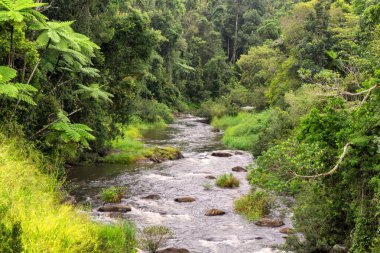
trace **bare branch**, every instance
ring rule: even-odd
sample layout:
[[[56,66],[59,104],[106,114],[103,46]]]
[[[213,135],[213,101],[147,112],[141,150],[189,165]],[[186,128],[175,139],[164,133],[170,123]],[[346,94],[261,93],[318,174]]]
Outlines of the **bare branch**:
[[[347,143],[344,147],[343,151],[338,161],[334,167],[329,171],[328,172],[314,175],[309,175],[311,176],[305,175],[300,175],[294,172],[292,172],[295,176],[295,178],[312,179],[313,179],[330,175],[337,171],[342,162],[346,155],[349,147],[350,145],[351,147],[352,143]],[[292,179],[294,179],[293,177]]]

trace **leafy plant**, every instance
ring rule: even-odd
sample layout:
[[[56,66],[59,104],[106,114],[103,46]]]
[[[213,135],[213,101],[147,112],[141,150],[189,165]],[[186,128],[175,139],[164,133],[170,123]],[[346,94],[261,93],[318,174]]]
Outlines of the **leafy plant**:
[[[238,179],[231,174],[226,174],[219,176],[216,180],[216,185],[223,188],[232,188],[239,187],[240,183]]]
[[[236,212],[245,216],[249,220],[253,221],[259,219],[265,215],[269,214],[271,203],[272,205],[272,199],[268,193],[264,191],[257,190],[239,198],[234,201],[234,208]]]
[[[26,102],[27,103],[32,105],[36,105],[36,104],[33,99],[32,96],[37,90],[36,88],[32,86],[27,84],[17,83],[12,83],[11,80],[15,78],[17,75],[17,71],[11,68],[4,66],[0,66],[0,95]]]
[[[112,99],[110,98],[115,97],[110,93],[107,92],[101,89],[103,87],[98,84],[94,83],[95,84],[91,84],[88,86],[83,85],[78,83],[79,89],[74,93],[82,95],[85,98],[92,98],[98,102],[101,101],[112,103]]]
[[[111,187],[106,189],[105,190],[104,188],[100,194],[101,199],[105,202],[116,203],[120,203],[126,191],[126,188],[124,187]]]
[[[149,253],[156,253],[159,248],[164,246],[166,243],[173,235],[172,231],[168,227],[157,225],[153,226],[151,226],[143,228],[141,235],[140,242],[141,247],[149,251]]]
[[[88,139],[89,140],[93,140],[96,138],[90,132],[94,131],[89,127],[88,126],[83,124],[71,123],[70,119],[69,119],[64,111],[59,111],[58,115],[58,119],[57,122],[56,122],[51,125],[51,129],[55,130],[58,134],[60,139],[65,143],[73,142],[75,143],[79,143],[85,147],[89,147]]]

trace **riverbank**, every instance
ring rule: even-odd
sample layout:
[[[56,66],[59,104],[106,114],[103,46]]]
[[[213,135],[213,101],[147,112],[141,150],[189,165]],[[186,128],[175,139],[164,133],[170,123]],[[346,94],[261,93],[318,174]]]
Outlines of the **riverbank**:
[[[93,252],[133,252],[136,245],[135,234],[135,228],[127,222],[112,226],[93,223],[86,212],[67,204],[61,203],[64,201],[61,181],[57,179],[58,169],[31,145],[20,138],[9,139],[0,134],[0,226],[2,233],[0,247],[0,252],[22,252],[50,252],[54,253]]]

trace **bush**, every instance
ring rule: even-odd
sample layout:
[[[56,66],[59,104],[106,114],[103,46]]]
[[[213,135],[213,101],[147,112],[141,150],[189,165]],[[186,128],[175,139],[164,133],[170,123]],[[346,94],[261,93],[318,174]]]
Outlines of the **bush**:
[[[258,219],[264,216],[265,215],[269,214],[270,208],[272,204],[272,199],[268,193],[264,191],[259,190],[254,192],[253,192],[246,195],[234,201],[234,207],[236,212],[245,216],[248,220],[253,221]]]
[[[231,174],[226,174],[219,176],[216,181],[216,185],[223,188],[232,188],[239,187],[240,183],[238,179]]]
[[[126,189],[125,187],[109,187],[111,188],[103,189],[102,191],[100,195],[101,195],[101,197],[102,201],[112,203],[120,203],[123,196],[124,196]]]
[[[151,123],[160,122],[164,122],[169,123],[173,122],[174,118],[171,109],[166,105],[155,100],[142,99],[134,102],[133,108],[133,112],[134,112],[133,116],[136,116],[142,120],[142,121]]]
[[[159,248],[164,246],[166,243],[173,235],[172,231],[168,227],[162,226],[150,226],[144,228],[141,234],[140,243],[142,248],[147,250],[151,253],[155,253]]]

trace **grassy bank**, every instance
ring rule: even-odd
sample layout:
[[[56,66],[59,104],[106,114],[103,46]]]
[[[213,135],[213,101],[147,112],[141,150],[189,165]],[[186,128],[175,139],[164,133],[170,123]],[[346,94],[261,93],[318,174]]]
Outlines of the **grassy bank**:
[[[214,118],[211,124],[215,128],[225,130],[222,141],[227,147],[235,149],[239,149],[249,151],[256,155],[260,153],[262,149],[262,145],[265,145],[266,134],[265,131],[268,127],[274,114],[273,110],[269,110],[259,113],[246,113],[242,112],[235,116],[224,116],[220,118]]]
[[[110,145],[112,148],[111,153],[105,157],[103,161],[107,163],[131,163],[135,162],[139,160],[148,159],[154,160],[167,159],[175,159],[180,152],[178,149],[171,147],[157,148],[159,147],[146,147],[142,141],[143,135],[143,131],[154,129],[164,129],[167,125],[165,122],[161,121],[154,123],[149,123],[138,121],[126,126],[120,126],[121,130],[123,134],[117,138],[111,141]]]
[[[135,245],[134,228],[128,224],[112,226],[101,226],[90,221],[88,215],[69,205],[60,205],[60,182],[52,175],[55,169],[31,146],[20,139],[9,140],[0,134],[0,224],[2,228],[2,233],[0,237],[0,252],[20,252],[21,247],[26,252],[126,252],[134,252]],[[42,171],[49,171],[49,175],[41,172]]]

